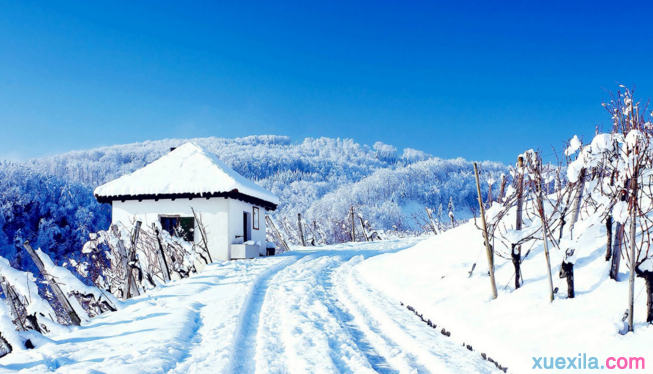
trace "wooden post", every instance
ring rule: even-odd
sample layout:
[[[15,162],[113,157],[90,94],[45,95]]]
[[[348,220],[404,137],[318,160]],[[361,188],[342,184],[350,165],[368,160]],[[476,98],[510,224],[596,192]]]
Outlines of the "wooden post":
[[[207,254],[209,263],[212,263],[212,257],[209,250],[207,237],[206,230],[203,223],[201,214],[201,212],[199,216],[195,211],[194,208],[191,207],[192,212],[195,219],[195,223],[200,233],[204,248]]]
[[[486,205],[489,208],[491,208],[492,202],[492,192],[493,184],[489,184],[488,182],[488,193]]]
[[[361,225],[361,229],[363,236],[365,240],[366,241],[370,241],[369,235],[368,237],[365,227],[364,222],[364,221],[362,217],[358,217]]]
[[[582,168],[579,174],[579,181],[578,190],[574,200],[574,209],[572,212],[572,217],[569,230],[571,239],[573,240],[573,229],[578,219],[580,212],[585,181],[585,175],[586,169]]]
[[[354,242],[356,241],[355,230],[355,226],[354,211],[353,204],[350,208],[351,224],[351,241]]]
[[[550,302],[554,302],[553,284],[552,279],[550,259],[548,245],[547,230],[546,225],[546,221],[543,203],[543,193],[541,184],[541,180],[537,180],[539,192],[538,197],[539,213],[540,213],[542,225],[542,232],[543,244],[547,266],[548,273]]]
[[[629,305],[628,322],[628,331],[634,331],[634,299],[635,277],[637,261],[636,256],[636,222],[638,207],[637,197],[638,189],[637,183],[638,169],[636,166],[631,181],[631,189],[632,193],[631,200],[630,244],[630,262],[629,285],[629,296],[628,301]]]
[[[280,233],[270,216],[266,215],[265,217],[267,224],[273,228],[277,238],[282,246],[284,247],[285,251],[290,251],[290,249],[288,245],[283,238]]]
[[[120,235],[120,232],[117,225],[112,225],[111,229],[114,236],[117,240],[117,246],[120,253],[124,255],[121,259],[121,264],[125,270],[125,279],[123,280],[122,299],[124,300],[128,300],[129,288],[130,285],[128,280],[131,269],[129,264],[130,262],[129,254],[126,249],[124,245],[123,239]]]
[[[606,219],[606,238],[607,242],[606,245],[606,258],[605,256],[606,261],[610,261],[611,260],[612,252],[612,233],[613,219],[612,215],[609,215]]]
[[[136,282],[133,275],[133,269],[135,268],[136,258],[136,247],[142,223],[141,221],[137,221],[134,228],[131,239],[130,251],[128,257],[129,260],[127,286],[128,284],[128,291],[127,298],[129,298],[140,295]]]
[[[610,261],[612,257],[612,251],[613,229],[613,219],[612,212],[613,208],[612,205],[609,209],[607,218],[606,219],[606,237],[607,241],[606,246],[606,261]],[[613,186],[614,184],[615,171],[611,175],[609,185]]]
[[[580,170],[577,188],[577,192],[574,198],[572,215],[569,229],[570,239],[573,243],[574,238],[573,233],[574,226],[578,219],[582,202],[586,171],[584,168]],[[561,277],[567,278],[568,298],[575,298],[574,279],[574,264],[567,262],[567,257],[572,256],[576,248],[568,248],[565,253],[561,267]]]
[[[301,213],[298,213],[298,224],[297,222],[300,237],[302,246],[306,247],[306,244],[304,236],[303,227],[301,219]]]
[[[165,256],[165,252],[160,238],[160,233],[155,223],[153,223],[152,226],[153,229],[157,238],[158,245],[159,249],[158,256],[159,262],[161,267],[165,282],[169,282],[171,280],[171,276]]]
[[[501,180],[499,194],[497,198],[497,202],[502,203],[503,203],[503,201],[505,193],[505,187],[507,183],[507,179],[504,173],[501,176]]]
[[[319,232],[316,221],[315,219],[313,222],[313,230],[315,238],[317,243],[320,244],[320,242],[324,242],[324,239],[322,234],[320,233]],[[320,234],[321,240],[318,240],[318,233]]]
[[[625,228],[623,224],[618,221],[615,226],[615,237],[613,241],[612,261],[610,271],[610,279],[617,280],[618,275],[620,267],[620,262],[622,254],[623,239]],[[626,188],[630,187],[630,180],[625,182],[624,190],[622,190],[621,201],[625,201],[627,196]]]
[[[477,165],[478,164],[474,163],[474,168],[476,180],[478,197],[478,201],[480,209],[480,213],[482,220],[483,229],[486,251],[488,262],[493,299],[497,299],[497,292],[494,274],[493,254],[490,247],[490,243],[488,234],[487,229],[487,225],[485,217],[484,206],[481,193],[480,183]]]
[[[52,277],[48,274],[42,261],[38,255],[29,244],[29,240],[24,242],[24,247],[34,262],[46,281],[47,281],[55,296],[68,315],[73,325],[79,326],[82,323],[80,318],[71,305],[69,300]]]
[[[15,296],[16,296],[11,287],[3,276],[0,275],[0,284],[6,300],[8,301],[11,311],[12,315],[14,316],[15,320],[18,324],[18,331],[26,331],[26,327],[24,325],[16,304],[17,301]]]
[[[434,235],[437,235],[438,233],[437,231],[435,222],[432,216],[432,214],[431,210],[427,207],[425,207],[425,210],[429,219],[429,224],[431,228],[434,233]]]
[[[523,164],[524,160],[523,156],[519,156],[517,160],[516,183],[517,185],[517,204],[515,230],[520,231],[522,230],[523,216],[523,171]],[[521,287],[521,245],[512,245],[511,252],[511,256],[514,268],[515,268],[515,290]]]

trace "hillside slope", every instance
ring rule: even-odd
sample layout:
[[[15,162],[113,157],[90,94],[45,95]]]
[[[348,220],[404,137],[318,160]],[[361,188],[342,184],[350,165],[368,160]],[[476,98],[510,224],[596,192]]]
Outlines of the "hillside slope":
[[[362,263],[359,270],[365,280],[388,293],[397,303],[402,302],[413,307],[427,318],[452,332],[452,339],[472,346],[479,354],[484,353],[510,368],[509,372],[521,373],[529,371],[534,365],[533,357],[567,357],[574,358],[581,354],[598,358],[599,366],[604,366],[608,357],[643,357],[653,363],[650,353],[650,344],[653,339],[653,328],[646,323],[646,296],[643,291],[635,302],[635,334],[620,335],[619,331],[624,329],[622,317],[627,307],[627,268],[622,266],[618,282],[608,279],[609,262],[605,261],[605,232],[602,228],[593,244],[583,247],[575,264],[576,299],[566,299],[566,283],[558,277],[562,258],[559,252],[552,249],[551,258],[554,287],[559,287],[555,301],[549,304],[546,262],[541,241],[536,243],[522,264],[524,283],[520,289],[514,290],[514,270],[509,260],[495,256],[497,286],[499,293],[497,300],[492,300],[487,261],[481,232],[471,222],[424,241],[414,247],[398,253],[381,255]],[[645,287],[643,280],[637,278],[636,295]],[[469,272],[475,262],[476,267],[470,279]]]

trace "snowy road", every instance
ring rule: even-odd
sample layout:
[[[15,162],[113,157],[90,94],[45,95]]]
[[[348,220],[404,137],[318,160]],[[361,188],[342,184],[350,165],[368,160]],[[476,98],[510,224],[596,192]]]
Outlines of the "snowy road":
[[[367,257],[376,255],[384,251],[401,249],[401,242],[395,247],[388,247],[388,243],[364,245],[359,244],[350,249],[342,245],[336,250],[309,252],[297,261],[270,276],[255,294],[253,307],[244,323],[244,333],[236,347],[233,372],[256,373],[433,373],[491,372],[494,368],[479,357],[459,346],[426,325],[404,307],[363,283],[355,270],[356,265]]]
[[[100,372],[257,373],[488,373],[494,369],[476,353],[470,352],[429,327],[398,303],[362,281],[356,269],[357,264],[372,256],[403,249],[416,243],[410,240],[338,245],[318,250],[304,250],[252,261],[236,261],[208,267],[203,273],[186,280],[172,283],[132,301],[124,310],[94,319],[89,325],[74,330],[37,349],[14,354],[0,360],[0,370],[35,372],[65,372],[94,373]]]

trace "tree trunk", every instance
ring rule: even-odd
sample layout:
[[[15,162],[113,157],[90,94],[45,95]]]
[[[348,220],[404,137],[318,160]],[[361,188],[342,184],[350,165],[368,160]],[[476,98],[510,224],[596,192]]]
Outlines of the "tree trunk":
[[[561,267],[561,271],[566,279],[568,291],[568,298],[574,298],[575,296],[574,279],[574,265],[573,263],[563,262]]]
[[[606,252],[606,261],[610,261],[612,253],[612,232],[613,220],[612,215],[609,215],[606,219],[606,231],[607,235]]]

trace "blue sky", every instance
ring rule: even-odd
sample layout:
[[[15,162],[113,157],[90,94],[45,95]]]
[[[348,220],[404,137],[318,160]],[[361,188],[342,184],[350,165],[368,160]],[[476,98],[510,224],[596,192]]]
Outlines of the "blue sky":
[[[472,2],[296,1],[126,2],[0,1],[0,158],[22,159],[99,146],[176,137],[236,137],[257,134],[289,135],[294,140],[322,136],[348,138],[370,145],[376,141],[423,150],[436,156],[511,162],[523,149],[561,147],[562,141],[575,134],[590,136],[597,125],[609,126],[609,118],[600,104],[619,83],[637,87],[637,94],[645,99],[653,95],[651,5],[622,2]]]

